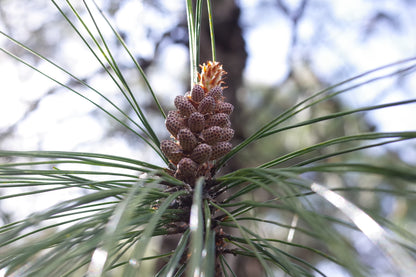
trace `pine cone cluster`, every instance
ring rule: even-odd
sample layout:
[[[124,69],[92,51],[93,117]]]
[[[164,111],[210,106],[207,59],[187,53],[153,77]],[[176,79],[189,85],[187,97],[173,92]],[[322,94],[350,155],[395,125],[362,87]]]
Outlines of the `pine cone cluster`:
[[[177,96],[174,101],[175,107],[178,109],[168,113],[165,123],[167,129],[175,140],[165,140],[160,143],[161,150],[170,161],[176,168],[173,176],[192,185],[198,176],[204,176],[209,177],[210,171],[214,161],[228,153],[232,147],[230,141],[234,135],[234,131],[231,127],[230,119],[229,117],[234,108],[233,105],[224,101],[222,84],[224,83],[222,79],[226,72],[222,69],[222,65],[217,62],[209,62],[201,66],[202,72],[198,75],[200,80],[199,84],[195,84],[191,91],[182,96]]]

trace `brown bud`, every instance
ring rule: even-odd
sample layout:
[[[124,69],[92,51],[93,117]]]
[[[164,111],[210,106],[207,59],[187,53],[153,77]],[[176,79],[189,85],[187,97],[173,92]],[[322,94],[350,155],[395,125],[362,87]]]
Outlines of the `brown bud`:
[[[178,111],[170,111],[165,121],[165,124],[168,131],[175,137],[176,137],[179,130],[185,127],[183,119],[182,118],[181,119]]]
[[[208,161],[211,155],[212,150],[210,145],[203,143],[195,147],[190,157],[192,160],[200,164],[205,162]]]
[[[191,99],[194,101],[199,103],[204,97],[205,96],[205,92],[203,88],[199,85],[194,85],[194,86],[191,91]]]
[[[194,132],[198,132],[202,131],[205,125],[205,122],[204,115],[198,112],[195,112],[191,114],[188,120],[188,125],[191,131]]]
[[[221,102],[217,104],[216,111],[219,113],[224,113],[229,115],[233,112],[234,108],[234,107],[231,103],[225,102]]]
[[[196,111],[195,107],[191,104],[185,96],[182,96],[180,95],[176,97],[174,101],[175,107],[179,110],[181,115],[185,116],[189,116],[191,113]]]
[[[222,134],[221,141],[229,141],[233,138],[235,131],[231,128],[223,128]]]
[[[199,112],[203,114],[207,114],[213,112],[215,108],[215,99],[211,96],[206,96],[200,103],[198,109]]]
[[[174,164],[176,164],[182,159],[183,155],[182,151],[179,145],[178,145],[174,142],[169,140],[166,140],[162,141],[160,146],[161,150],[168,159]]]
[[[212,147],[212,151],[211,155],[210,160],[215,160],[223,156],[228,153],[231,149],[232,147],[231,143],[227,142],[220,142],[213,146]]]
[[[197,165],[194,161],[189,158],[187,158],[185,157],[180,160],[177,166],[177,174],[182,177],[191,177],[195,175],[198,166]]]
[[[221,141],[222,134],[222,128],[218,126],[213,126],[203,130],[201,134],[202,136],[202,137],[206,143],[212,145],[219,141]]]
[[[230,122],[229,115],[224,113],[218,113],[210,116],[206,123],[207,126],[215,126],[226,127],[230,127]]]
[[[223,98],[223,91],[221,87],[220,86],[216,86],[212,88],[211,88],[207,95],[210,96],[211,96],[216,100],[218,101],[219,100]]]
[[[197,140],[193,133],[188,129],[181,129],[178,133],[178,138],[180,145],[185,152],[189,152],[193,150],[197,144]]]

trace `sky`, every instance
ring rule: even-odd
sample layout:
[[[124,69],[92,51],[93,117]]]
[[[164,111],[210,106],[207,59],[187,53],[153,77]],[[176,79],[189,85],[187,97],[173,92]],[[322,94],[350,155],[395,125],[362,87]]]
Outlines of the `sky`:
[[[311,65],[323,80],[339,82],[346,78],[389,63],[416,55],[416,30],[415,5],[406,6],[394,1],[377,1],[378,6],[396,15],[395,19],[400,26],[400,32],[387,24],[383,24],[374,29],[367,37],[362,37],[362,31],[373,10],[373,1],[356,0],[346,1],[313,0],[307,11],[308,15],[299,22],[297,56],[290,56],[292,28],[288,18],[269,6],[275,1],[261,1],[239,0],[242,10],[240,25],[246,26],[244,35],[249,55],[244,73],[245,83],[263,86],[276,86],[286,78],[289,61],[300,62],[300,55],[308,50],[308,44],[318,32],[324,34],[309,56]],[[111,124],[101,116],[97,117],[95,107],[80,97],[63,89],[58,89],[55,93],[43,98],[35,112],[20,123],[12,136],[3,142],[2,148],[13,150],[39,150],[96,151],[147,160],[162,165],[161,161],[148,149],[134,146],[122,136],[109,137],[105,130]],[[32,103],[56,87],[51,81],[0,52],[0,132],[20,120]],[[165,14],[151,7],[144,9],[143,1],[126,1],[113,19],[118,29],[132,33],[128,46],[141,56],[150,57],[154,54],[153,46],[147,38],[146,30],[139,25],[152,26],[154,33],[162,33],[169,25],[177,23],[185,7],[165,0]],[[172,102],[175,96],[184,93],[183,83],[176,81],[188,71],[188,53],[186,48],[176,45],[166,47],[157,61],[163,65],[156,74],[150,71],[149,79],[155,91],[168,102]],[[368,86],[343,95],[342,99],[353,107],[416,98],[416,78],[405,78],[399,90],[392,79]],[[56,10],[40,1],[32,1],[30,17],[23,7],[22,1],[8,1],[2,8],[8,15],[8,23],[12,25],[14,37],[23,38],[30,36],[42,24],[48,24],[57,17]],[[79,76],[87,76],[97,70],[99,66],[80,43],[74,40],[74,36],[67,34],[67,30],[54,30],[51,25],[50,41],[59,39],[60,47],[54,57]],[[379,131],[399,131],[416,130],[416,109],[415,104],[370,112],[368,117]],[[92,85],[113,98],[117,92],[108,80],[92,78]],[[57,80],[64,82],[69,78],[45,62],[39,61],[35,67],[52,75]],[[51,205],[50,196],[42,196],[33,202],[30,210],[42,210]],[[332,17],[323,26],[318,23],[320,5],[325,5]],[[403,148],[404,158],[413,163],[416,152],[414,143]],[[1,205],[23,217],[26,209],[15,211],[16,201],[9,205],[7,200]],[[52,196],[56,202],[71,196],[58,192]],[[0,47],[11,47],[5,36],[0,36]],[[0,30],[6,31],[10,28],[0,19]],[[291,1],[291,9],[295,10],[300,1]],[[345,276],[337,268],[333,276]],[[104,35],[111,36],[110,30],[106,29]],[[344,24],[329,24],[339,20]],[[343,75],[339,68],[347,68]],[[89,96],[99,101],[96,95]],[[156,125],[164,122],[155,120]],[[136,19],[132,25],[132,18]]]
[[[355,1],[328,2],[334,20],[341,21],[350,18],[343,24],[324,25],[325,36],[315,49],[311,59],[312,66],[322,79],[334,82],[342,81],[345,75],[339,74],[337,68],[343,68],[348,60],[349,77],[391,62],[413,56],[416,51],[416,31],[411,13],[403,13],[404,6],[391,4],[391,1],[380,1],[380,5],[401,15],[400,19],[401,29],[400,33],[390,28],[376,28],[373,34],[364,40],[359,31],[365,19],[369,17],[373,7],[366,1]],[[16,135],[7,147],[24,149],[53,148],[61,146],[73,149],[92,141],[102,139],[104,134],[100,127],[100,122],[90,116],[94,107],[82,99],[63,90],[57,95],[52,95],[41,101],[40,110],[23,122]],[[273,1],[262,1],[259,9],[258,1],[240,1],[242,12],[241,24],[247,27],[244,34],[249,54],[245,71],[245,82],[273,86],[285,79],[288,72],[288,58],[291,40],[291,28],[290,21],[276,10],[269,8]],[[0,73],[5,81],[2,85],[2,100],[0,104],[0,128],[4,128],[16,122],[25,112],[33,100],[38,98],[55,85],[45,78],[19,64],[3,54],[0,57]],[[178,21],[178,16],[183,10],[183,6],[170,4],[166,1],[168,13],[163,16],[155,9],[144,10],[141,1],[127,1],[115,17],[115,24],[119,29],[131,32],[134,39],[129,40],[129,46],[144,57],[153,55],[152,45],[146,37],[145,29],[134,27],[141,24],[152,25],[154,33],[163,32],[168,25]],[[161,53],[164,64],[160,73],[149,76],[152,86],[161,97],[172,99],[184,89],[181,85],[175,84],[175,80],[186,74],[188,53],[184,47],[173,45]],[[343,100],[353,106],[357,107],[371,103],[381,103],[393,100],[397,101],[416,97],[415,83],[414,78],[407,78],[405,86],[407,91],[393,91],[381,96],[382,92],[376,85],[385,86],[385,84],[377,84],[364,91],[358,90],[343,96]],[[95,71],[99,66],[71,35],[61,43],[57,59],[64,61],[64,65],[79,76],[85,76]],[[387,111],[382,110],[369,113],[369,117],[378,127],[380,131],[396,131],[416,129],[416,121],[410,119],[414,113],[414,104]],[[306,44],[316,30],[316,7],[321,1],[311,1],[319,3],[306,10],[311,14],[299,23],[299,40]],[[55,69],[41,61],[36,67],[55,75],[58,80],[66,80],[65,74],[57,74]],[[114,91],[105,91],[109,84],[103,84],[106,80],[97,80],[94,84],[99,90],[110,94]],[[28,35],[28,30],[18,28],[17,37]],[[34,15],[33,20],[48,20],[39,15]],[[39,13],[54,12],[54,10],[44,8]],[[3,36],[0,41],[0,45],[6,45],[6,40]],[[77,132],[72,132],[77,127],[83,134],[82,138]],[[129,23],[131,18],[138,18],[134,25]],[[60,102],[73,104],[67,105],[54,104]],[[338,50],[327,49],[327,44]],[[105,29],[104,34],[111,35],[109,30]],[[295,49],[298,53],[302,53],[302,49]],[[74,59],[70,53],[77,53]],[[154,16],[160,20],[154,21]]]
[[[416,31],[411,11],[405,12],[409,7],[402,5],[394,5],[389,1],[379,1],[377,5],[399,16],[400,31],[384,26],[377,27],[370,36],[363,38],[360,29],[370,16],[373,6],[367,1],[313,1],[306,11],[307,15],[299,23],[299,49],[293,49],[297,53],[302,53],[315,33],[326,32],[310,56],[310,63],[322,79],[336,82],[382,65],[416,55]],[[64,149],[70,151],[99,151],[107,153],[117,153],[130,157],[151,159],[154,163],[163,164],[151,151],[131,147],[131,142],[120,136],[108,137],[104,129],[111,123],[101,117],[97,117],[95,107],[84,99],[64,89],[59,90],[41,100],[36,110],[20,123],[12,136],[4,141],[2,147],[6,149],[31,150],[45,150]],[[270,6],[275,1],[254,1],[240,0],[242,11],[240,24],[245,27],[244,35],[249,55],[244,73],[245,83],[266,86],[276,86],[287,76],[292,31],[289,19]],[[0,130],[4,130],[9,126],[19,121],[35,100],[48,93],[57,84],[0,52],[0,75],[2,79],[0,94]],[[139,55],[151,57],[154,51],[145,30],[136,26],[151,26],[154,33],[161,34],[169,25],[178,22],[185,6],[173,5],[171,1],[165,1],[165,13],[151,7],[145,10],[141,1],[126,1],[112,20],[119,30],[133,33],[127,44]],[[183,82],[176,82],[189,70],[187,49],[179,45],[173,45],[160,52],[158,72],[149,72],[149,80],[155,91],[166,103],[170,103],[176,95],[184,93]],[[373,84],[343,95],[343,100],[353,107],[416,98],[416,78],[405,78],[404,88],[394,88],[395,80],[391,79]],[[53,53],[55,59],[80,77],[92,74],[100,67],[89,52],[71,32],[56,37],[60,40],[59,51]],[[15,38],[25,38],[39,26],[59,17],[54,8],[37,1],[33,2],[35,12],[27,16],[16,1],[3,8],[9,16],[7,20],[11,25],[19,17],[25,20],[12,31]],[[393,131],[416,130],[416,113],[415,104],[370,112],[367,117],[377,126],[379,131]],[[117,91],[108,79],[92,78],[92,85],[107,96],[117,99]],[[52,75],[57,80],[64,82],[68,80],[67,76],[46,62],[40,60],[35,66],[40,70]],[[319,6],[324,4],[330,12],[333,19],[344,23],[321,26],[316,23],[319,16]],[[413,145],[405,150],[407,157],[416,155]],[[5,37],[0,36],[0,46],[6,48],[10,46]],[[84,93],[101,104],[99,97],[90,92]],[[348,68],[348,75],[339,74],[338,68]],[[53,40],[59,32],[50,27],[52,34],[49,39]],[[102,28],[103,35],[111,36],[111,30]],[[0,21],[0,30],[7,30],[4,21]],[[299,1],[292,1],[291,9],[295,10]],[[155,124],[164,124],[159,119]],[[392,86],[386,93],[384,88]],[[132,25],[131,18],[137,19]],[[300,57],[290,57],[296,61]],[[335,47],[336,51],[327,47]]]

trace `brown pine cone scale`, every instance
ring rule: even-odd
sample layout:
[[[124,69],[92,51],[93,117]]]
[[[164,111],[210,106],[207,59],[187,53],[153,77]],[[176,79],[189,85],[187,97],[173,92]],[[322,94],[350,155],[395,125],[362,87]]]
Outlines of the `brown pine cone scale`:
[[[160,148],[163,153],[176,168],[173,176],[193,186],[197,178],[201,176],[207,178],[212,178],[211,170],[216,160],[228,153],[232,149],[232,145],[229,141],[234,137],[234,131],[231,127],[230,116],[235,107],[230,103],[225,102],[223,83],[223,77],[226,73],[222,68],[221,63],[209,61],[201,66],[201,73],[198,73],[199,83],[194,85],[191,90],[184,95],[176,96],[174,103],[176,110],[169,112],[165,122],[166,127],[175,140],[166,140],[161,142]]]

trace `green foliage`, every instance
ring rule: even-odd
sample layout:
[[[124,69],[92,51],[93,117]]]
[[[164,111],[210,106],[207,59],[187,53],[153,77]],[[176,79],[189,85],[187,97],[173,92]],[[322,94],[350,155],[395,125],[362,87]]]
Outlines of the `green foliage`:
[[[0,227],[0,267],[10,276],[119,276],[219,276],[235,276],[232,261],[241,256],[255,258],[266,276],[275,276],[276,272],[283,272],[289,276],[328,276],[316,266],[322,260],[341,266],[354,276],[369,276],[372,270],[359,258],[349,235],[363,234],[386,254],[395,274],[408,276],[415,271],[416,235],[396,222],[391,222],[355,199],[362,193],[368,193],[377,198],[385,194],[396,197],[408,205],[416,199],[414,185],[416,178],[413,168],[403,162],[392,164],[385,160],[375,161],[368,157],[358,161],[352,156],[365,150],[416,138],[416,131],[401,132],[366,132],[331,138],[263,162],[256,167],[244,168],[207,180],[202,178],[192,187],[170,176],[164,168],[143,161],[110,155],[59,151],[53,152],[0,151],[3,161],[11,160],[0,165],[0,183],[2,188],[31,188],[29,192],[16,194],[2,195],[1,199],[20,197],[34,197],[38,194],[58,190],[83,189],[84,194],[56,205],[45,211],[32,214],[27,218]],[[0,50],[90,102],[146,143],[168,164],[159,147],[159,139],[125,78],[102,33],[90,5],[84,2],[84,8],[93,24],[89,26],[69,0],[66,4],[74,14],[68,16],[61,4],[53,3],[94,56],[134,111],[138,121],[128,115],[111,100],[69,71],[2,32],[2,36],[61,71],[108,102],[117,112],[104,108],[78,90],[68,86],[46,74],[6,49]],[[319,106],[341,94],[384,78],[410,73],[416,66],[414,57],[367,72],[318,92],[294,105],[259,128],[215,165],[217,171],[229,160],[244,152],[247,147],[262,139],[284,136],[286,131],[320,123],[329,124],[338,119],[378,109],[415,103],[416,99],[344,110],[300,121],[295,117],[300,113]],[[199,37],[203,1],[196,1],[195,10],[190,0],[186,4],[189,33],[192,83],[196,80],[199,52]],[[159,116],[166,116],[143,71],[116,30],[98,7],[94,6],[108,24],[148,87],[149,94],[159,109]],[[177,237],[175,249],[150,250],[151,246],[169,235]],[[329,175],[346,178],[352,174],[359,176],[353,185],[332,185],[324,177]],[[368,186],[362,179],[376,175],[387,185]],[[215,50],[211,1],[207,0],[214,60]],[[89,36],[83,35],[77,28],[72,15],[77,19]],[[391,71],[383,75],[371,76],[387,69]],[[59,169],[69,164],[76,170]],[[13,162],[15,158],[25,158],[25,161]]]

